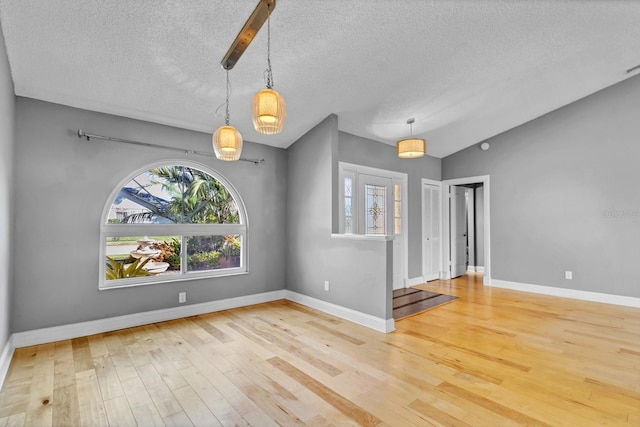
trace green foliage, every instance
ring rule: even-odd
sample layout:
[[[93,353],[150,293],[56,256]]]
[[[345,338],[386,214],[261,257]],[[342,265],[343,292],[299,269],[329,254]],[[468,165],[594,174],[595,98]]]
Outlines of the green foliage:
[[[169,263],[170,267],[168,268],[171,270],[180,270],[181,260],[181,239],[176,238],[172,238],[169,242],[163,242],[171,247],[173,254],[166,257],[164,259],[165,262]]]
[[[164,241],[171,246],[175,254],[179,255],[181,252],[181,240],[177,238],[173,237],[170,242],[168,242]]]
[[[224,237],[224,242],[222,245],[221,252],[225,257],[238,256],[240,255],[241,244],[240,243],[239,236],[229,235]]]
[[[212,236],[206,235],[204,236],[192,236],[188,237],[187,241],[188,253],[195,253],[217,251],[221,249],[224,242],[224,236]]]
[[[167,218],[173,222],[183,223],[208,224],[239,223],[239,215],[236,204],[231,195],[219,181],[202,171],[188,167],[176,166],[167,166],[149,170],[155,177],[154,183],[159,184],[171,195],[168,207],[164,212],[153,212],[154,215]]]
[[[208,270],[218,268],[220,265],[220,253],[217,251],[211,251],[209,252],[202,252],[193,254],[188,256],[187,263],[189,270]]]
[[[173,255],[166,257],[163,262],[167,262],[170,266],[169,269],[172,270],[180,270],[181,258],[179,255]]]
[[[137,260],[134,258],[129,254],[112,254],[112,255],[108,257],[112,259],[115,261],[119,262],[123,262],[124,264],[128,264],[132,263]]]
[[[125,267],[125,261],[120,262],[108,256],[107,255],[106,276],[106,280],[112,280],[135,277],[147,276],[150,274],[142,268],[144,267],[149,260],[148,258],[141,262],[137,259],[129,265]]]

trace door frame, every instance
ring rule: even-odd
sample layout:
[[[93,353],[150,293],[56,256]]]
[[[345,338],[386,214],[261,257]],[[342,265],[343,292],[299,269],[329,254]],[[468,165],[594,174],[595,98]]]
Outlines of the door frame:
[[[467,223],[467,188],[460,186],[449,186],[450,194],[449,204],[450,216],[449,244],[451,245],[449,253],[451,261],[450,268],[452,278],[460,277],[467,273],[467,264],[468,266],[467,251],[468,232]],[[455,204],[455,211],[453,208]]]
[[[484,262],[485,266],[483,280],[483,285],[491,286],[491,264],[490,203],[490,175],[479,176],[442,180],[442,201],[441,199],[443,229],[447,231],[442,234],[442,258],[443,263],[442,268],[444,275],[442,279],[447,280],[451,278],[451,272],[450,267],[451,263],[450,248],[450,222],[449,218],[450,212],[449,206],[450,188],[452,186],[467,184],[482,183],[484,190]]]
[[[424,178],[421,178],[421,226],[423,231],[422,238],[421,254],[422,252],[421,261],[422,281],[428,280],[425,270],[425,257],[424,250],[425,246],[424,237],[424,233],[426,217],[426,213],[424,207],[425,202],[424,191],[425,184],[426,185],[434,186],[438,188],[438,195],[440,199],[440,205],[442,202],[442,182]],[[438,267],[438,275],[441,279],[443,275],[442,263],[443,261],[442,255],[443,251],[443,224],[442,207],[440,207],[439,218],[439,241],[438,250],[440,254],[440,264]]]
[[[475,245],[475,188],[467,188],[465,192],[466,198],[467,222],[467,237],[468,241],[467,250],[467,262],[468,260],[467,268],[471,267],[475,268],[471,271],[476,271],[475,266],[476,262]],[[470,263],[473,259],[473,265]]]

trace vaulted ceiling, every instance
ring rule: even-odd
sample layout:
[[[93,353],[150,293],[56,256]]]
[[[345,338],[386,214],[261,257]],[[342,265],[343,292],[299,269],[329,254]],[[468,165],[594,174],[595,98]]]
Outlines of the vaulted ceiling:
[[[634,75],[640,71],[626,71],[640,64],[640,1],[608,0],[278,0],[271,18],[271,54],[275,87],[287,100],[288,116],[283,132],[277,135],[260,135],[253,130],[250,115],[251,97],[264,86],[267,44],[265,25],[231,73],[231,124],[239,129],[245,140],[285,148],[332,112],[338,116],[340,130],[389,144],[409,134],[408,117],[415,117],[414,134],[427,139],[429,154],[440,158],[524,123]],[[220,61],[258,0],[0,0],[0,14],[16,95],[211,133],[224,122],[225,77]]]

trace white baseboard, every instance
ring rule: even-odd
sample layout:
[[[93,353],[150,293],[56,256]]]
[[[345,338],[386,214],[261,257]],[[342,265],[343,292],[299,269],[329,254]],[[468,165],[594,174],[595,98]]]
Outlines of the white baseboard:
[[[488,283],[484,283],[484,285],[513,290],[574,299],[638,308],[640,308],[640,298],[600,293],[571,289],[553,287],[513,282],[495,279],[491,279]]]
[[[13,354],[16,348],[53,342],[143,325],[213,312],[279,300],[287,299],[364,326],[386,334],[395,330],[395,324],[393,319],[383,319],[290,291],[286,290],[276,291],[233,298],[151,311],[84,322],[15,333],[11,335],[8,341],[0,354],[0,389],[5,380]]]
[[[470,272],[479,272],[484,273],[484,266],[474,266],[468,265],[467,267],[467,271]]]
[[[424,277],[422,276],[417,277],[408,279],[405,279],[405,287],[409,287],[425,283],[426,281]]]
[[[190,305],[176,307],[71,324],[15,333],[9,338],[13,348],[35,345],[69,339],[127,328],[186,317],[284,299],[290,300],[351,321],[384,333],[394,331],[393,319],[386,320],[290,291],[284,290],[276,291]]]
[[[224,310],[262,303],[285,299],[285,290],[276,291],[202,303],[157,310],[84,322],[22,332],[13,334],[13,346],[22,347],[69,339],[153,323]]]
[[[291,291],[286,290],[286,299],[321,311],[330,314],[375,330],[384,333],[388,333],[395,330],[395,324],[393,319],[384,319],[360,312],[334,304],[321,300]]]
[[[10,336],[2,351],[0,354],[0,389],[2,389],[3,384],[9,369],[11,361],[14,351],[16,347],[13,343],[13,336]]]

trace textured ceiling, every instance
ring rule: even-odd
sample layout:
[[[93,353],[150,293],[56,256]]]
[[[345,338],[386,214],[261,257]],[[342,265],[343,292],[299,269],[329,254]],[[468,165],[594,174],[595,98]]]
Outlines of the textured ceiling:
[[[341,130],[390,144],[409,133],[407,118],[415,117],[414,133],[428,140],[428,153],[440,158],[528,121],[640,72],[625,72],[640,63],[640,1],[592,0],[475,0],[322,0],[279,0],[271,19],[274,87],[284,95],[289,110],[284,132],[277,135],[258,135],[252,128],[249,104],[254,93],[263,87],[266,64],[266,25],[231,72],[231,124],[239,129],[245,140],[286,148],[332,112],[338,116]],[[219,62],[258,1],[251,0],[0,0],[0,16],[17,95],[212,133],[224,120],[225,76]]]

